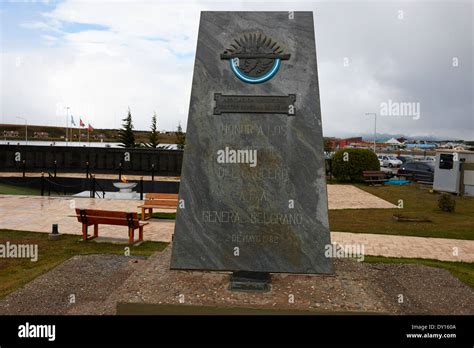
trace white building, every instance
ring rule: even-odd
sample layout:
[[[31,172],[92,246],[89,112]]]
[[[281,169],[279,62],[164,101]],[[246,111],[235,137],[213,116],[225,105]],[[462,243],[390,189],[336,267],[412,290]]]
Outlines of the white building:
[[[436,163],[434,177],[433,189],[437,191],[456,193],[456,194],[463,195],[474,196],[474,151],[459,151],[447,149],[443,149],[441,150],[436,150]]]

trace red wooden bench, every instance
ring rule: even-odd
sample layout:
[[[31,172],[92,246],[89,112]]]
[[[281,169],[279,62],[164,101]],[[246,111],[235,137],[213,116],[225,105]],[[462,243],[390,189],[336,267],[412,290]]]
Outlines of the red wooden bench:
[[[386,174],[385,172],[381,171],[363,171],[363,173],[364,181],[369,184],[374,185],[378,184],[382,185],[387,181]]]
[[[147,220],[151,218],[153,213],[154,208],[176,209],[178,205],[178,194],[153,193],[147,193],[145,197],[144,205],[139,205],[138,208],[141,208],[142,213],[141,214],[141,220]]]
[[[99,228],[97,227],[101,224],[123,226],[127,226],[128,228],[129,244],[143,241],[143,226],[149,223],[138,220],[138,214],[135,212],[130,212],[112,211],[89,209],[80,209],[76,208],[76,216],[78,221],[82,223],[82,232],[84,241],[93,239],[98,237]],[[89,237],[88,234],[88,226],[94,225],[94,235]],[[137,228],[139,231],[139,236],[137,241],[134,241],[134,232]]]

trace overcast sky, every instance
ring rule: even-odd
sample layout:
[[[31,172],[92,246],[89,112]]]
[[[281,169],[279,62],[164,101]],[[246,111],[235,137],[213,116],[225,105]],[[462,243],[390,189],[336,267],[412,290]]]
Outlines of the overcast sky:
[[[174,130],[179,122],[186,127],[200,10],[271,11],[305,10],[314,12],[323,127],[324,136],[346,136],[373,133],[373,116],[365,116],[366,112],[377,112],[377,133],[382,133],[474,139],[473,74],[473,5],[471,1],[363,2],[358,1],[330,2],[303,1],[299,2],[228,1],[108,1],[10,2],[3,0],[0,5],[1,34],[0,123],[20,123],[18,116],[28,118],[28,124],[65,125],[67,105],[78,123],[78,117],[98,128],[119,127],[128,107],[131,108],[136,129],[148,129],[152,112],[157,111],[159,130]],[[392,103],[411,103],[415,107],[408,116],[382,115],[382,104]]]

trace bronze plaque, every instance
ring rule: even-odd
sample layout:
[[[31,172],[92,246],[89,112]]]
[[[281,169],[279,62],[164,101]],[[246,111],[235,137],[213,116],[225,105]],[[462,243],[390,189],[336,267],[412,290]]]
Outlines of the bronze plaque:
[[[296,112],[294,102],[295,104],[296,95],[292,94],[285,96],[259,96],[237,95],[223,95],[220,93],[215,93],[214,97],[216,104],[214,110],[214,115],[219,115],[223,113],[255,113],[278,114],[285,114],[289,116],[294,116]]]

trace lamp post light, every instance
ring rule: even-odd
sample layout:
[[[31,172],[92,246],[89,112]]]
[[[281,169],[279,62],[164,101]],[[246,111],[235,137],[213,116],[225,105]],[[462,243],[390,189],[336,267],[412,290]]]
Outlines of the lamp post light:
[[[25,121],[25,145],[28,145],[27,141],[28,141],[27,135],[28,127],[28,123],[26,118],[22,117],[15,117],[17,118]]]
[[[373,115],[374,117],[374,134],[373,149],[374,153],[376,150],[376,127],[377,123],[376,120],[377,114],[375,113],[365,113],[365,115]]]

